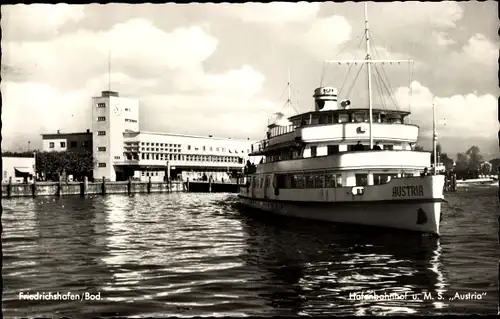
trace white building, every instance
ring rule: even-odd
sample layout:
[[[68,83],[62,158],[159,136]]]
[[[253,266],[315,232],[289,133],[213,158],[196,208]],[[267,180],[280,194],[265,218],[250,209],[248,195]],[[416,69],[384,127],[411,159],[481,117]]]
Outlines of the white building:
[[[238,140],[227,138],[208,137],[165,133],[143,132],[139,131],[139,101],[134,99],[119,97],[118,92],[103,91],[101,96],[92,98],[92,128],[93,150],[97,163],[94,172],[94,179],[121,180],[126,180],[130,177],[143,180],[163,181],[166,177],[201,178],[204,174],[220,180],[229,178],[230,173],[242,171],[248,159],[251,144],[255,142],[250,140]]]
[[[2,156],[2,183],[5,184],[9,183],[10,178],[12,177],[12,182],[18,183],[23,182],[32,182],[35,174],[35,156],[31,157],[18,157]]]

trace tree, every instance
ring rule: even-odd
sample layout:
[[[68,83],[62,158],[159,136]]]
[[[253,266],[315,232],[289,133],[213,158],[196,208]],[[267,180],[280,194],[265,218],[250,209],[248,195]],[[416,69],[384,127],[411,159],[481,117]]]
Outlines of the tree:
[[[421,146],[417,144],[414,146],[414,150],[417,151],[424,151],[424,148]]]
[[[73,175],[76,180],[83,178],[85,176],[91,176],[92,171],[95,167],[96,161],[91,152],[83,152],[81,153],[65,151],[63,152],[41,152],[37,153],[36,166],[37,172],[43,173],[47,179],[56,180],[64,173]]]
[[[483,156],[480,154],[480,150],[477,146],[473,145],[475,146],[470,147],[466,152],[469,158],[468,168],[472,171],[479,171],[482,163],[484,162]]]

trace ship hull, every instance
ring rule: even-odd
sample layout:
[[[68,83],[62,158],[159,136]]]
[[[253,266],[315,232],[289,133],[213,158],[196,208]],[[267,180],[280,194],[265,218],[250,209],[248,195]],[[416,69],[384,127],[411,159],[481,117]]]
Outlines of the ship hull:
[[[253,198],[240,195],[241,203],[246,206],[254,209],[262,214],[272,214],[339,223],[343,223],[370,226],[384,227],[423,233],[427,233],[439,236],[439,229],[441,217],[441,210],[442,200],[438,199],[418,200],[374,201],[342,203],[328,202],[319,203],[317,202],[298,202],[273,200]]]

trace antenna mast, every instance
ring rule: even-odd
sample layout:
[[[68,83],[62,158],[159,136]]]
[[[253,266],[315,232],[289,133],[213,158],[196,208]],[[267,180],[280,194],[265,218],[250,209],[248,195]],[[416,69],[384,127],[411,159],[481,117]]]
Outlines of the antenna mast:
[[[369,130],[370,146],[370,150],[373,149],[373,144],[372,125],[373,121],[372,106],[373,108],[372,101],[372,94],[371,71],[371,67],[370,58],[371,60],[370,51],[370,37],[369,33],[368,12],[368,5],[365,1],[365,22],[366,44],[366,53],[367,69],[368,73],[367,77],[368,91],[369,113]]]
[[[111,51],[109,51],[108,54],[108,91],[111,91]]]

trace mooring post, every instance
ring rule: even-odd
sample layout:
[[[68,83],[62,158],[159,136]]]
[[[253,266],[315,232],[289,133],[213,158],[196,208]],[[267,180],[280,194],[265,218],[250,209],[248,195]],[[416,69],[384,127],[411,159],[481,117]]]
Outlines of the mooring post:
[[[147,193],[150,194],[151,192],[151,176],[149,176],[149,178],[147,186]]]
[[[86,176],[84,176],[81,186],[81,196],[84,197],[88,194],[88,177]]]
[[[170,176],[168,179],[169,191],[170,194],[172,191],[172,179]]]
[[[105,178],[103,175],[102,182],[102,194],[103,196],[106,195],[106,187]]]
[[[186,188],[186,192],[189,192],[189,177],[187,177]]]
[[[498,180],[499,186],[498,195],[498,199],[500,202],[500,164],[497,169],[498,173]]]
[[[34,177],[32,185],[32,197],[36,197],[36,177]]]
[[[128,179],[127,190],[127,192],[129,196],[131,195],[132,187],[132,179],[130,176]]]
[[[59,175],[58,183],[57,192],[57,196],[60,196],[58,197],[62,196],[62,176]]]
[[[12,197],[12,177],[9,177],[9,182],[7,186],[7,197],[10,198]]]
[[[209,179],[209,193],[213,192],[212,191],[212,176],[210,176]]]

